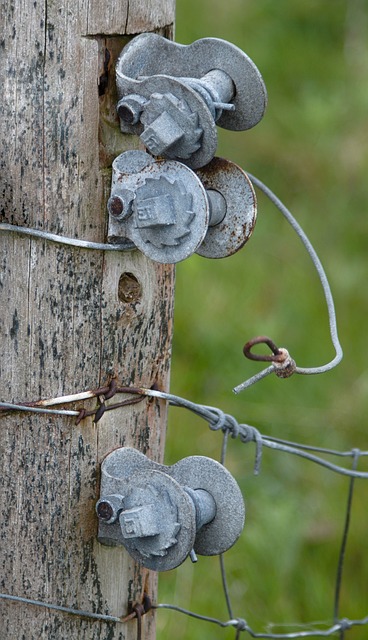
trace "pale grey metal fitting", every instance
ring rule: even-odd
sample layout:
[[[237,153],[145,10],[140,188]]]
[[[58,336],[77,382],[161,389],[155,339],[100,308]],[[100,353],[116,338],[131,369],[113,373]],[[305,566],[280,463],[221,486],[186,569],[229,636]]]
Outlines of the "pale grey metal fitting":
[[[99,519],[98,540],[103,544],[111,546],[123,545],[134,559],[148,568],[158,571],[170,570],[180,565],[188,557],[197,553],[201,555],[217,555],[229,549],[237,540],[243,529],[245,517],[244,501],[237,483],[223,465],[209,458],[201,456],[188,457],[170,467],[153,462],[140,452],[132,448],[118,448],[106,457],[101,466],[101,496],[96,505],[96,511]]]
[[[138,134],[152,155],[183,161],[192,168],[203,167],[214,157],[217,145],[216,124],[224,128],[234,130],[246,130],[256,125],[262,119],[267,103],[267,93],[261,74],[251,59],[235,45],[217,38],[205,38],[188,45],[174,43],[156,34],[146,33],[137,36],[125,46],[118,60],[116,74],[119,99],[117,107],[122,132]]]
[[[196,252],[206,257],[218,258],[231,255],[241,248],[251,235],[256,219],[256,200],[253,188],[246,174],[236,165],[224,159],[216,158],[196,174],[187,166],[177,161],[155,159],[144,151],[127,151],[114,159],[111,195],[108,202],[109,220],[108,241],[136,247],[153,260],[162,263],[177,263]]]

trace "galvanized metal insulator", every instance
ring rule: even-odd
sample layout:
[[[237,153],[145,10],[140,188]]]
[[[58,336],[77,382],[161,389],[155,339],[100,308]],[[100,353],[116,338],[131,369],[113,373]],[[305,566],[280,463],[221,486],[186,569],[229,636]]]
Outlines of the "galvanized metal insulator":
[[[153,156],[182,161],[193,169],[204,167],[214,158],[217,146],[217,126],[237,131],[249,129],[256,125],[263,116],[267,102],[267,95],[261,74],[251,59],[235,45],[217,38],[205,38],[188,45],[174,43],[156,34],[146,33],[135,37],[125,46],[119,58],[116,69],[116,78],[119,101],[117,108],[122,132],[139,135],[143,143]]]
[[[239,487],[228,471],[220,463],[202,456],[190,456],[169,467],[156,463],[137,450],[128,447],[113,450],[103,461],[101,471],[101,496],[96,509],[99,516],[98,541],[109,546],[123,545],[134,559],[150,569],[157,571],[166,571],[177,567],[189,557],[195,562],[197,553],[201,555],[218,555],[231,547],[239,536],[244,525],[245,511],[244,503]],[[123,496],[121,508],[115,510],[116,520],[112,519],[112,499],[117,491]]]

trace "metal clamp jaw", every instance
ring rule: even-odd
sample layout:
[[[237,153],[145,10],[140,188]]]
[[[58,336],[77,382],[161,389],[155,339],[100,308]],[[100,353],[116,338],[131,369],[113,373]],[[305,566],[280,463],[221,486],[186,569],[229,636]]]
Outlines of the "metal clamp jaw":
[[[231,475],[220,463],[203,456],[188,457],[169,467],[153,462],[140,452],[129,447],[116,449],[104,459],[101,470],[101,496],[96,505],[96,510],[99,520],[98,540],[103,544],[112,546],[123,545],[134,559],[148,568],[157,571],[170,570],[182,564],[192,551],[201,555],[217,555],[229,549],[237,540],[244,526],[245,510],[243,499],[238,485]]]
[[[243,170],[232,162],[216,157],[212,162],[195,173],[183,163],[173,160],[158,160],[143,151],[127,151],[114,159],[111,195],[108,202],[109,220],[108,241],[135,246],[153,260],[162,263],[175,263],[185,259],[195,252],[208,258],[219,258],[229,256],[239,250],[251,236],[256,218],[256,198],[252,184]]]
[[[217,38],[205,38],[188,45],[174,43],[156,34],[146,33],[135,37],[122,51],[117,64],[116,72],[119,100],[117,107],[122,132],[138,134],[149,151],[156,156],[181,160],[194,169],[204,166],[214,157],[217,145],[216,124],[224,128],[234,130],[245,130],[253,127],[262,119],[267,103],[267,93],[261,74],[251,59],[235,45]]]

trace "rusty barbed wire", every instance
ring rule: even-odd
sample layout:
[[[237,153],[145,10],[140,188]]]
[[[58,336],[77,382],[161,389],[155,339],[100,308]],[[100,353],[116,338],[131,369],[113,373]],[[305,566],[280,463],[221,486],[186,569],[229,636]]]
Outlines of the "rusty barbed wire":
[[[50,414],[64,416],[76,416],[75,424],[77,425],[84,419],[94,415],[94,423],[97,423],[103,416],[105,412],[126,406],[136,404],[140,402],[144,399],[144,395],[139,393],[139,389],[135,387],[118,386],[116,378],[112,378],[109,383],[98,388],[79,393],[36,401],[19,403],[0,402],[0,416],[2,411],[19,411]],[[51,409],[47,407],[63,404],[68,404],[86,400],[96,398],[99,404],[96,408],[89,410],[82,408],[74,410],[62,409]],[[139,397],[129,398],[117,403],[107,405],[106,400],[110,399],[117,394],[129,394],[129,393]]]
[[[255,474],[259,474],[262,457],[262,450],[264,446],[281,452],[293,454],[325,467],[334,472],[351,477],[362,478],[368,478],[368,472],[351,470],[331,462],[313,454],[317,453],[353,457],[353,452],[340,452],[283,440],[272,436],[262,435],[256,427],[245,423],[239,423],[234,416],[227,414],[219,408],[192,402],[182,397],[155,389],[150,389],[143,387],[114,385],[114,396],[118,394],[128,394],[139,397],[130,399],[108,406],[103,400],[104,410],[97,415],[99,421],[104,412],[142,401],[145,397],[165,400],[172,406],[184,408],[194,413],[206,421],[211,430],[226,433],[245,444],[253,442],[256,448],[254,470]],[[21,404],[0,402],[0,410],[25,411],[64,415],[77,416],[77,420],[82,419],[88,415],[96,415],[101,405],[101,401],[96,409],[83,413],[84,409],[72,410],[57,409],[53,410],[44,408],[48,406],[72,403],[78,400],[102,397],[111,390],[111,382],[105,386],[76,394]],[[368,452],[360,452],[360,456],[367,456]]]

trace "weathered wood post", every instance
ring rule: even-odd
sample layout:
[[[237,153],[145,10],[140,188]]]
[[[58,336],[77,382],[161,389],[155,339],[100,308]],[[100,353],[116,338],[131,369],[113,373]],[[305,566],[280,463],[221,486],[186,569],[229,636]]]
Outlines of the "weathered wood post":
[[[1,117],[0,121],[1,221],[104,243],[107,223],[106,202],[110,186],[112,159],[137,141],[121,134],[114,109],[116,100],[114,70],[116,59],[130,34],[157,30],[170,38],[174,16],[174,0],[113,0],[109,3],[78,1],[57,3],[46,0],[2,2],[0,36]],[[116,374],[122,383],[167,388],[169,376],[174,274],[172,267],[155,264],[136,251],[126,253],[93,251],[56,244],[10,232],[1,232],[1,319],[0,400],[22,402],[94,389]],[[134,446],[158,460],[163,457],[166,411],[165,404],[143,400],[140,404],[107,412],[96,425],[87,417],[76,427],[74,418],[11,412],[0,415],[1,493],[0,546],[0,592],[91,612],[121,616],[127,612],[128,602],[141,602],[144,592],[155,598],[156,578],[149,571],[138,568],[121,548],[104,548],[96,541],[97,523],[94,508],[99,489],[100,462],[111,450],[124,444]],[[136,623],[107,623],[15,601],[0,600],[0,637],[5,640],[76,639],[77,640],[136,638]],[[151,612],[144,617],[144,638],[154,638],[154,617]]]

